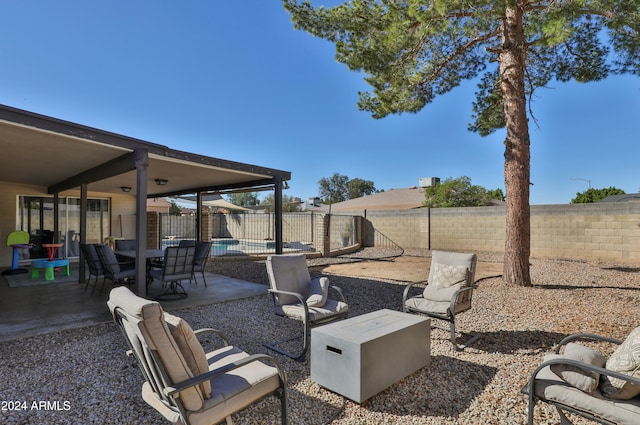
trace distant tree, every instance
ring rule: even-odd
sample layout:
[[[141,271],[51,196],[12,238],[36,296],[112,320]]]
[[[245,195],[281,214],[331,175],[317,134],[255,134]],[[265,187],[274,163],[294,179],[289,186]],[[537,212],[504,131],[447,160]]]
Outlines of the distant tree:
[[[169,210],[169,214],[172,215],[181,215],[181,211],[182,211],[181,207],[177,205],[174,201],[171,201],[171,204]]]
[[[376,192],[376,189],[373,181],[360,179],[361,178],[355,178],[347,181],[348,197],[349,199],[353,199],[372,194]]]
[[[349,180],[348,176],[335,173],[329,178],[323,178],[319,180],[319,193],[324,202],[333,204],[334,203],[341,202],[349,199],[349,190],[347,184]]]
[[[486,189],[481,186],[471,184],[471,178],[464,176],[456,179],[449,178],[438,184],[425,188],[425,200],[424,205],[427,207],[437,208],[454,207],[461,207],[484,206],[489,204],[490,198]]]
[[[576,193],[576,197],[570,201],[572,203],[593,203],[598,201],[609,196],[621,194],[626,194],[623,190],[613,187],[598,189],[590,188],[585,191],[581,193],[580,192]]]
[[[373,181],[356,178],[350,180],[348,176],[337,173],[328,178],[323,178],[318,182],[319,186],[319,193],[324,203],[331,204],[357,198],[374,193],[378,192]]]
[[[505,248],[503,275],[504,282],[530,287],[530,145],[529,122],[534,118],[529,110],[535,90],[552,82],[585,82],[601,80],[612,74],[640,74],[640,23],[637,0],[591,0],[569,1],[543,0],[475,1],[431,0],[392,1],[388,0],[350,0],[333,7],[313,6],[310,0],[283,0],[285,9],[290,13],[295,27],[335,44],[337,61],[358,72],[372,88],[371,92],[360,91],[359,109],[371,112],[374,119],[405,112],[418,112],[437,97],[449,92],[466,80],[480,81],[473,108],[474,121],[468,128],[486,137],[500,127],[505,129],[504,174],[506,198]]]
[[[228,201],[233,204],[238,206],[247,207],[256,206],[260,204],[257,194],[254,192],[243,192],[241,193],[234,193],[227,195]]]
[[[488,192],[487,193],[490,199],[497,199],[495,200],[505,201],[505,197],[504,193],[501,188],[498,188],[494,190],[488,190]]]
[[[295,212],[300,211],[301,204],[299,198],[285,195],[282,195],[283,212]],[[269,212],[275,212],[275,197],[273,194],[269,194],[260,202],[260,206],[264,206]]]

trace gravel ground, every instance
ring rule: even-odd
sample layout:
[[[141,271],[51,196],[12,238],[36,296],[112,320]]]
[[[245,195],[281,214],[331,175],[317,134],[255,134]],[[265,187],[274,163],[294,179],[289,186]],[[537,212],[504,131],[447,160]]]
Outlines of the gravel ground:
[[[447,331],[433,329],[431,337],[431,364],[361,404],[348,401],[310,381],[309,362],[300,363],[275,354],[289,374],[289,424],[491,424],[521,424],[526,422],[527,399],[519,391],[542,358],[563,336],[578,332],[590,332],[622,339],[639,324],[640,267],[616,264],[542,259],[533,258],[530,263],[534,287],[523,288],[506,285],[498,278],[481,279],[475,292],[473,309],[459,317],[459,328],[481,333],[480,339],[463,352],[453,353]],[[133,359],[125,357],[126,343],[114,324],[104,324],[10,341],[0,346],[0,392],[4,410],[0,410],[0,424],[163,424],[165,420],[141,400],[140,393],[142,377]],[[194,328],[215,327],[226,333],[232,343],[251,353],[266,352],[263,343],[281,340],[283,335],[294,334],[302,328],[298,322],[278,318],[273,313],[271,300],[265,296],[178,311]],[[399,282],[356,278],[334,275],[330,281],[341,288],[349,301],[351,317],[384,308],[400,310],[404,284]],[[279,402],[268,399],[234,416],[235,424],[279,424]],[[215,272],[255,282],[267,283],[264,262],[221,262],[214,264]],[[370,249],[354,254],[350,258],[309,260],[310,266],[340,261],[360,261],[364,258],[399,255],[399,252]],[[557,424],[558,415],[544,404],[536,408],[536,424]],[[501,255],[479,253],[479,261],[501,261]],[[429,255],[423,251],[411,251],[402,255]],[[213,347],[214,341],[204,341],[205,349]],[[7,409],[14,406],[27,407],[23,410]],[[575,423],[589,423],[578,419]]]

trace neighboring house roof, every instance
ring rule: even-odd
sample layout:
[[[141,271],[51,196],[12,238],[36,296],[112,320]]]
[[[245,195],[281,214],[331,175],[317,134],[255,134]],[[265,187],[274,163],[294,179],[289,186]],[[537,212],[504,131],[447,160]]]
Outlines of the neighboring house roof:
[[[624,194],[612,195],[604,198],[597,202],[617,202],[636,201],[640,201],[640,193],[634,193],[630,194]]]
[[[162,213],[168,213],[172,204],[167,199],[163,198],[148,198],[146,203],[147,207],[147,211],[150,211]]]
[[[89,190],[110,193],[122,193],[124,187],[130,189],[134,195],[138,189],[137,170],[146,169],[147,198],[237,188],[250,188],[273,185],[278,181],[286,181],[291,177],[289,172],[225,160],[177,150],[161,145],[6,106],[0,104],[0,145],[4,149],[0,159],[0,181],[46,187],[49,194],[88,185]],[[156,184],[157,179],[166,180],[166,185]]]
[[[423,188],[415,187],[400,189],[393,189],[337,203],[331,205],[331,212],[341,212],[365,210],[384,210],[407,209],[421,208],[425,200],[425,193]],[[330,206],[324,205],[313,210],[319,210],[328,211]]]

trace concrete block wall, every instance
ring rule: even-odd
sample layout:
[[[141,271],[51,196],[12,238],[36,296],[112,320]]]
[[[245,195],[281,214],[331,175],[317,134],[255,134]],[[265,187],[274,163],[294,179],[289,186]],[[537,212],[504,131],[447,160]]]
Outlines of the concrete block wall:
[[[640,262],[640,202],[573,204],[561,205],[531,205],[531,254],[535,257],[561,258],[605,261]],[[365,219],[365,246],[388,246],[387,239],[404,248],[440,249],[444,250],[504,252],[505,222],[506,207],[475,207],[471,208],[449,208],[359,212]]]
[[[431,231],[430,245],[432,249],[450,250],[487,251],[491,252],[504,250],[505,220],[505,207],[472,207],[470,208],[435,208],[430,210],[430,222],[429,227]],[[458,249],[461,245],[465,249]]]
[[[359,214],[365,218],[364,229],[364,246],[387,246],[390,244],[395,244],[405,248],[421,248],[428,249],[429,239],[429,217],[428,210],[419,209],[419,210],[364,211]]]
[[[532,255],[554,258],[570,258],[609,261],[636,262],[640,261],[640,202],[622,202],[620,203],[604,203],[536,206],[532,206],[531,229],[531,243]]]

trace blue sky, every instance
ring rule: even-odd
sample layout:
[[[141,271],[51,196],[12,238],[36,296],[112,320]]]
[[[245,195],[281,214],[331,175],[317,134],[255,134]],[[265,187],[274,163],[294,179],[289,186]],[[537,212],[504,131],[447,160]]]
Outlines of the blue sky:
[[[490,189],[503,188],[503,131],[484,138],[467,131],[476,85],[469,81],[430,104],[417,114],[404,114],[375,120],[357,109],[358,91],[369,90],[361,75],[336,62],[332,44],[295,30],[279,0],[253,0],[228,2],[203,0],[185,2],[149,0],[104,2],[25,0],[3,2],[0,18],[0,103],[200,154],[290,171],[293,177],[285,194],[305,198],[318,195],[318,180],[336,173],[373,181],[379,190],[417,186],[419,177],[470,177],[473,183]],[[565,204],[590,186],[597,188],[615,186],[630,194],[640,191],[640,179],[637,172],[640,149],[640,77],[617,77],[590,84],[559,83],[538,91],[532,107],[539,124],[531,123],[531,204]]]

